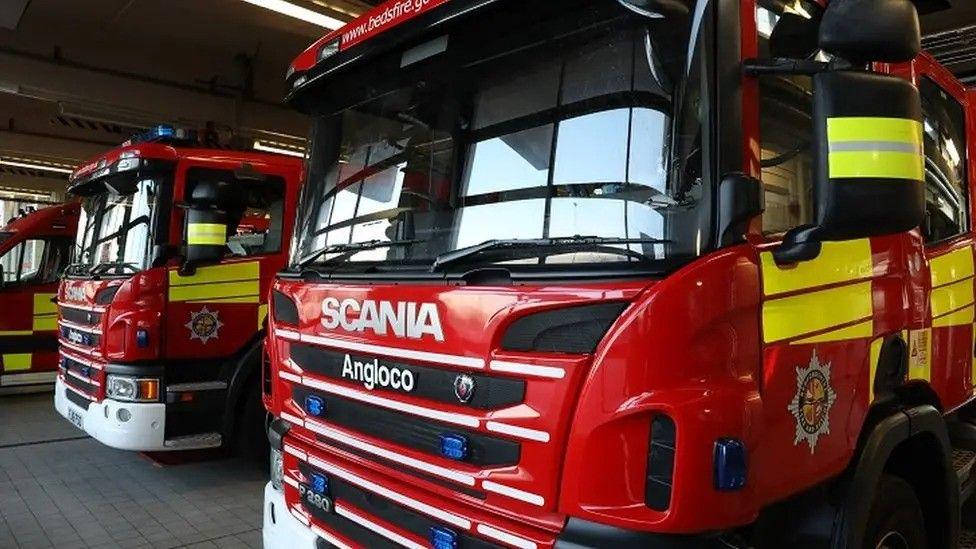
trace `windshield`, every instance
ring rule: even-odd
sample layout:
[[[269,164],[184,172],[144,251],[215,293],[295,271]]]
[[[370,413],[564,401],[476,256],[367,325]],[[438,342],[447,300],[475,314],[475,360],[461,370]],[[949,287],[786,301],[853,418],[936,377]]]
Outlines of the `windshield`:
[[[76,244],[76,253],[70,274],[92,274],[97,268],[105,271],[101,274],[130,274],[147,268],[151,260],[153,227],[157,225],[155,221],[157,200],[160,192],[161,180],[130,174],[117,177],[102,187],[100,192],[87,196],[83,199]]]
[[[364,73],[339,79],[361,84],[343,97],[343,82],[329,82],[322,98],[314,124],[308,181],[303,192],[292,258],[292,266],[321,263],[388,266],[396,269],[429,267],[439,255],[494,240],[594,237],[629,241],[612,245],[637,254],[557,245],[535,254],[491,253],[471,260],[510,264],[557,265],[691,258],[700,254],[711,222],[707,132],[703,132],[707,82],[699,53],[706,1],[671,2],[671,13],[647,17],[613,2],[561,1],[528,19],[523,9],[478,15],[477,30],[469,20],[459,30],[372,64]],[[396,242],[351,252],[344,244]],[[362,81],[370,82],[371,98],[363,97]],[[506,28],[506,33],[486,32],[489,28]],[[538,36],[560,36],[540,43]]]

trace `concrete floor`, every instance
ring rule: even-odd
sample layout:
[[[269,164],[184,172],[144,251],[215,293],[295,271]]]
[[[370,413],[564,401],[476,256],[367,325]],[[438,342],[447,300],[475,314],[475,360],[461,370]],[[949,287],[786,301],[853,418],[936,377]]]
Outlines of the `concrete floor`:
[[[85,436],[55,413],[50,394],[0,397],[0,549],[87,548],[168,548],[261,547],[262,492],[268,473],[251,464],[226,458],[163,466],[140,454],[110,449]]]

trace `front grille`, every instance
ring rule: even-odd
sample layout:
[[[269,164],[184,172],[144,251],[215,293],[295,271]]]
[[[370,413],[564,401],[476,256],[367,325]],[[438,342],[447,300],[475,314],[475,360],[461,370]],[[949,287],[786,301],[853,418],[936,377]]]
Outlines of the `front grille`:
[[[98,383],[105,384],[105,375],[103,371],[78,361],[62,352],[60,363],[60,367],[67,383],[73,387],[84,392],[94,398],[98,401],[102,398],[101,387],[68,374],[70,372]]]
[[[523,380],[500,378],[471,373],[467,374],[473,381],[476,388],[469,401],[461,403],[455,393],[454,384],[461,373],[399,361],[382,359],[333,351],[302,344],[291,344],[291,359],[304,370],[325,377],[350,382],[366,382],[364,365],[409,371],[415,380],[415,386],[408,392],[390,390],[386,391],[379,385],[374,385],[373,390],[386,392],[390,394],[406,394],[436,402],[485,410],[503,408],[523,403],[525,393],[525,384]],[[354,375],[343,375],[344,369]]]
[[[68,388],[65,392],[66,396],[69,401],[87,411],[91,402],[87,399],[77,394],[73,391]]]
[[[394,501],[362,489],[336,476],[314,468],[306,463],[299,463],[299,469],[306,478],[310,478],[313,473],[324,475],[328,478],[328,495],[337,507],[349,507],[376,520],[394,525],[399,529],[424,539],[428,539],[432,528],[436,527],[450,530],[457,535],[458,546],[467,549],[492,549],[501,547],[461,531],[451,525],[442,523],[405,507]],[[400,546],[341,515],[336,511],[328,512],[300,497],[303,508],[316,520],[331,530],[363,546],[373,548],[395,548]],[[303,492],[307,494],[312,492],[303,484]]]
[[[68,327],[62,326],[60,330],[61,337],[65,340],[71,343],[88,347],[98,347],[100,340],[100,336],[96,334],[74,329]]]
[[[520,443],[466,430],[460,427],[412,416],[323,393],[319,393],[303,387],[293,387],[292,394],[296,405],[303,408],[308,396],[316,396],[325,405],[322,419],[339,426],[434,456],[440,456],[440,436],[444,434],[457,434],[466,437],[469,449],[469,457],[462,462],[480,466],[498,467],[518,464],[520,454]]]
[[[67,307],[59,307],[60,312],[62,319],[76,324],[88,326],[97,326],[101,321],[102,313],[93,312]]]

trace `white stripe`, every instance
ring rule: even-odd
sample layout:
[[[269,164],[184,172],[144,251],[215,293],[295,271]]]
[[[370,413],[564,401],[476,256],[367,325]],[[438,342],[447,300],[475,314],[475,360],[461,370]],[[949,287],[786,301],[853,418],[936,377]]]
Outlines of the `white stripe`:
[[[284,452],[292,455],[298,458],[303,461],[306,461],[308,457],[306,452],[286,444],[284,447]]]
[[[475,428],[480,427],[480,419],[465,415],[438,411],[368,394],[341,386],[313,379],[305,375],[303,379],[303,385],[363,402],[427,418],[463,426]]]
[[[295,508],[289,508],[289,510],[294,517],[306,526],[310,526],[310,519],[306,516],[301,513]]]
[[[302,375],[305,371],[300,367],[290,358],[286,358],[283,362],[287,366],[297,373]]]
[[[287,475],[286,474],[283,478],[283,482],[288,485],[291,486],[297,490],[299,489],[299,485],[298,481],[294,479]]]
[[[546,443],[550,442],[550,436],[547,432],[510,425],[503,423],[492,421],[487,421],[486,428],[490,431],[510,435],[516,437]]]
[[[104,313],[107,309],[103,307],[86,306],[85,305],[62,302],[58,301],[57,306],[62,307],[86,311],[100,313]]]
[[[366,480],[328,462],[316,458],[314,461],[319,462],[316,466],[359,486],[364,489],[399,503],[414,510],[449,523],[464,529],[470,529],[472,525],[471,521],[464,518],[420,502]]]
[[[300,341],[300,335],[296,332],[288,330],[280,329],[275,329],[275,335],[289,340],[296,341]]]
[[[63,320],[59,320],[58,323],[60,326],[85,332],[90,333],[101,335],[102,331],[98,328],[93,326],[86,326],[74,323],[69,321]]]
[[[397,358],[410,359],[427,362],[443,364],[473,369],[484,369],[485,365],[484,360],[480,358],[425,352],[377,345],[357,343],[339,339],[301,334],[301,341],[325,346],[360,352],[385,355]]]
[[[477,532],[483,535],[519,548],[520,549],[537,549],[537,543],[513,535],[484,524],[479,524],[477,527]]]
[[[370,530],[392,541],[410,549],[429,549],[424,545],[418,544],[412,540],[371,521],[348,508],[342,505],[336,504],[334,509],[338,515],[343,516],[365,528]]]
[[[489,367],[493,371],[518,374],[555,379],[561,379],[565,377],[565,371],[563,368],[542,366],[511,362],[492,360]]]
[[[101,386],[100,382],[89,378],[87,378],[70,370],[66,370],[67,374],[75,378],[90,384],[97,386]]]
[[[88,367],[94,368],[100,370],[104,369],[102,365],[91,361],[90,360],[77,357],[76,356],[66,352],[62,349],[59,349],[59,354],[64,357],[74,361]]]
[[[59,344],[68,348],[78,353],[89,356],[93,356],[96,352],[94,348],[88,349],[81,347],[75,345],[59,337]]]
[[[295,383],[302,384],[302,377],[288,372],[280,371],[278,376],[288,381]]]
[[[282,412],[281,415],[282,419],[284,419],[296,425],[303,426],[304,424],[303,419],[286,412]]]
[[[535,505],[540,506],[545,506],[545,501],[542,496],[490,481],[486,480],[482,482],[482,488],[487,491],[492,492]]]
[[[315,534],[324,539],[329,543],[341,549],[353,549],[352,547],[345,543],[340,540],[336,537],[330,533],[314,525],[311,525],[311,529]]]
[[[341,443],[389,460],[401,464],[457,482],[470,486],[475,486],[475,478],[466,474],[409,457],[401,453],[389,451],[346,435],[334,429],[313,420],[305,421],[305,427],[319,434]]]
[[[64,386],[68,389],[77,394],[91,401],[95,401],[95,398],[88,395],[88,394],[84,393],[77,389],[76,389],[69,384],[65,383]]]
[[[57,372],[33,372],[35,373],[7,374],[0,377],[0,385],[5,386],[32,385],[32,384],[53,383],[57,377]]]

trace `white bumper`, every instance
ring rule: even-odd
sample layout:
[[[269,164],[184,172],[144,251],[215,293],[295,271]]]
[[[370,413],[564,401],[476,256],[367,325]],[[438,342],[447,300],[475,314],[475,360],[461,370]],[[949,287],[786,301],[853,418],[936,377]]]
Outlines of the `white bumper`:
[[[106,399],[100,403],[91,402],[87,411],[68,400],[66,394],[68,390],[60,378],[55,383],[55,407],[60,414],[70,421],[72,415],[76,414],[82,421],[81,428],[93,438],[106,445],[117,449],[137,451],[162,451],[175,449],[165,445],[165,422],[166,412],[165,405],[160,403],[127,403]],[[127,422],[122,420],[128,415]]]
[[[265,486],[264,500],[263,539],[264,549],[316,549],[318,536],[307,526],[294,517],[287,507],[283,493],[275,489],[270,482]]]

